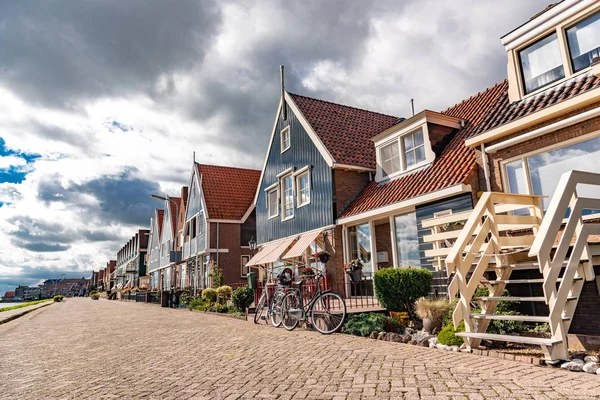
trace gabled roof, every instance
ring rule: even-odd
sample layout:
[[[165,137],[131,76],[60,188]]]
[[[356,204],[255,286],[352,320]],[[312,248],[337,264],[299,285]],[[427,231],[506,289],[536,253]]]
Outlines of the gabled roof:
[[[472,136],[482,133],[542,110],[549,107],[582,94],[589,91],[600,87],[600,78],[588,73],[573,78],[531,97],[510,104],[507,90],[498,100],[494,108],[494,112],[490,113]]]
[[[394,180],[378,183],[374,181],[370,182],[350,205],[344,211],[340,218],[348,217],[432,192],[450,187],[461,183],[468,184],[477,168],[474,150],[465,146],[464,140],[478,130],[479,126],[489,113],[493,111],[499,99],[507,93],[508,83],[504,81],[442,112],[444,114],[465,120],[466,124],[464,128],[457,131],[444,149],[429,167],[400,177]]]
[[[287,92],[304,116],[333,158],[335,163],[371,168],[375,169],[375,151],[370,138],[392,126],[398,122],[398,117],[383,114],[312,98]]]
[[[201,179],[202,190],[206,204],[208,218],[212,219],[233,220],[241,220],[252,205],[261,173],[260,169],[258,170],[210,165],[196,163]]]

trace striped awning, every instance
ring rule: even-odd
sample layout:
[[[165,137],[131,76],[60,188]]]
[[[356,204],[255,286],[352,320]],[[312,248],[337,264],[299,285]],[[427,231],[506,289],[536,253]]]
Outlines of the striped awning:
[[[255,254],[245,266],[252,266],[271,263],[279,260],[281,255],[285,252],[290,245],[296,238],[292,238],[280,242],[276,242],[268,243],[262,247],[256,255]]]
[[[311,245],[313,241],[315,241],[322,232],[318,231],[310,233],[300,236],[299,238],[292,248],[288,251],[284,257],[284,259],[290,259],[304,255],[307,248]]]

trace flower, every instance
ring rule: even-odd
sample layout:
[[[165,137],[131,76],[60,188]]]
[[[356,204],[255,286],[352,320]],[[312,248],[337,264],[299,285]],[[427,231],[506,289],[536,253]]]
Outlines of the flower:
[[[312,256],[316,258],[321,258],[319,257],[323,256],[331,257],[331,254],[329,252],[325,251],[320,251],[316,253],[312,255]]]
[[[347,264],[344,267],[345,272],[350,273],[355,271],[359,271],[363,269],[363,264],[361,260],[360,259],[356,259],[351,261]]]

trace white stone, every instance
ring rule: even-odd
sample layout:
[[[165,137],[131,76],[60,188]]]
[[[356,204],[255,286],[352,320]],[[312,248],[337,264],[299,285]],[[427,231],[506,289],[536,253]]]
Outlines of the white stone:
[[[568,369],[568,367],[573,363],[571,362],[567,362],[563,363],[560,367],[562,369]]]
[[[593,362],[587,362],[583,367],[583,372],[594,374],[596,373],[599,367],[597,363]]]
[[[461,349],[457,346],[452,346],[451,350],[455,352],[459,352],[460,350]]]
[[[431,342],[429,344],[430,349],[431,348],[436,348],[436,344],[435,344]]]
[[[583,368],[584,364],[573,362],[566,368],[570,371],[575,372],[579,372],[583,371]]]
[[[579,364],[582,366],[586,363],[583,360],[579,359],[573,359],[571,362]]]
[[[591,362],[598,363],[600,361],[598,356],[586,356],[584,359],[584,360],[586,363]]]
[[[434,345],[438,344],[438,339],[437,337],[433,337],[429,339],[429,343],[431,344],[433,343]]]
[[[597,375],[600,375],[600,367],[596,372]]]

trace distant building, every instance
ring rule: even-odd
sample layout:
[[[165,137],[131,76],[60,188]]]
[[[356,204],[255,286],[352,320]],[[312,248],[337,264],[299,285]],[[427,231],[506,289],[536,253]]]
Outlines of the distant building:
[[[14,300],[15,296],[15,292],[6,292],[3,297],[3,300]]]
[[[82,294],[90,282],[90,279],[83,278],[55,279],[47,279],[42,285],[42,297],[51,297],[55,295],[62,295],[66,297],[73,297]]]

